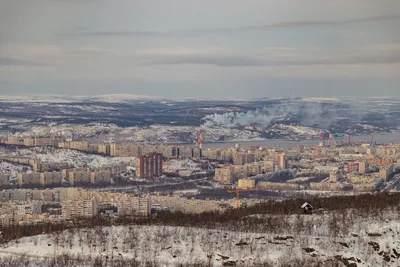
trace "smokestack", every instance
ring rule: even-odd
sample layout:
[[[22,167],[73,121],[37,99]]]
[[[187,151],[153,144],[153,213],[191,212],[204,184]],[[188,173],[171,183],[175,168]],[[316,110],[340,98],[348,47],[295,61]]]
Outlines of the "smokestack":
[[[199,136],[200,147],[198,148],[202,149],[203,147],[203,143],[202,128],[202,120],[200,120]]]
[[[195,138],[196,148],[200,147],[199,146],[199,133],[197,129],[196,131]]]

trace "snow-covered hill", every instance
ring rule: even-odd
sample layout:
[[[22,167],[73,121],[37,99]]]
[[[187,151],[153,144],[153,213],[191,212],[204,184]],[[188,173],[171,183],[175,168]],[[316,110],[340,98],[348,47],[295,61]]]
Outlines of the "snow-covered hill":
[[[116,260],[124,258],[133,258],[139,261],[150,259],[159,264],[154,266],[179,266],[195,262],[204,262],[214,266],[252,266],[261,262],[268,262],[277,267],[279,262],[288,261],[318,259],[323,262],[328,262],[334,259],[339,260],[345,266],[375,266],[400,266],[400,222],[397,214],[376,217],[372,216],[355,221],[351,221],[351,216],[346,219],[342,214],[336,214],[272,216],[268,220],[280,222],[272,228],[268,227],[263,231],[252,231],[251,225],[244,224],[241,229],[233,231],[225,230],[223,226],[215,230],[189,227],[147,226],[125,226],[72,230],[46,235],[27,237],[11,242],[0,249],[1,255],[23,254],[29,256],[52,257],[56,254],[70,253],[76,256],[81,255],[102,256],[112,260]],[[251,217],[263,218],[255,215]]]

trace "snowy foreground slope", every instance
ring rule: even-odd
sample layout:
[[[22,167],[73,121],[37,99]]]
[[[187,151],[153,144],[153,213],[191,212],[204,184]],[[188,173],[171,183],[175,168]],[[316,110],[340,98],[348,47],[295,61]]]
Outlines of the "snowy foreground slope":
[[[55,234],[27,237],[5,244],[0,250],[0,258],[9,255],[23,255],[30,257],[48,259],[58,255],[67,253],[74,257],[82,256],[103,257],[104,261],[117,261],[121,259],[133,258],[138,261],[154,261],[156,266],[186,266],[195,262],[208,263],[204,266],[253,266],[261,262],[270,262],[274,267],[283,261],[294,261],[300,259],[317,259],[326,264],[331,261],[338,260],[340,266],[400,266],[400,222],[397,214],[373,217],[368,218],[346,224],[346,219],[338,214],[313,215],[271,216],[271,220],[282,221],[283,225],[278,229],[267,229],[258,232],[230,231],[222,229],[207,229],[187,227],[153,226],[116,226],[90,229],[70,230]],[[251,218],[261,219],[264,217],[255,215]],[[242,227],[248,228],[249,224]]]

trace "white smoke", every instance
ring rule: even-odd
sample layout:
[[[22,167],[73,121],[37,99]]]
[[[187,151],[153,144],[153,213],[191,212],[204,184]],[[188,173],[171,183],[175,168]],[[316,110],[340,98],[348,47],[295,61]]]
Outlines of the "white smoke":
[[[334,106],[317,103],[301,103],[291,102],[272,107],[265,107],[261,109],[253,110],[245,112],[232,112],[221,114],[216,114],[208,115],[203,118],[205,127],[216,127],[216,126],[232,128],[236,127],[252,125],[257,125],[263,127],[268,127],[276,123],[288,120],[294,120],[304,126],[319,126],[322,128],[326,128],[334,124],[344,117],[350,116],[349,115],[350,110],[341,108],[338,111]]]

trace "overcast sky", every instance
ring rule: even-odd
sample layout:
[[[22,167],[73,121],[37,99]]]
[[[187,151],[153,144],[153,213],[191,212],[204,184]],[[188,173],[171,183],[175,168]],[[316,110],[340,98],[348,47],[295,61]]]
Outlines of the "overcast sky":
[[[58,94],[77,95],[125,93],[147,95],[196,97],[222,97],[331,96],[400,96],[400,0],[338,0],[332,1],[312,0],[188,0],[0,0],[0,94]]]

